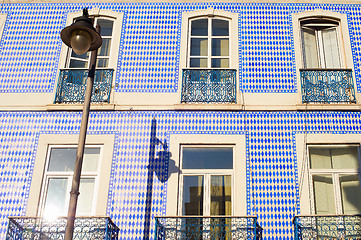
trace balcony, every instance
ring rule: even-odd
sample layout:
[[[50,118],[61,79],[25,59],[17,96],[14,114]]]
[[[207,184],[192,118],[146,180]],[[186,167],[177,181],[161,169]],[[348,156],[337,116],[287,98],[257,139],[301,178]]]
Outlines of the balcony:
[[[184,103],[236,103],[236,70],[226,69],[183,69],[182,86],[182,93],[181,102]]]
[[[49,221],[43,218],[37,217],[10,217],[6,238],[8,240],[15,240],[22,239],[20,240],[40,239],[44,240],[57,239],[64,239],[66,223],[66,217],[58,218],[52,221]],[[119,228],[115,225],[109,217],[78,217],[75,219],[73,239],[76,240],[85,240],[89,239],[100,240],[114,240],[118,239]]]
[[[329,215],[327,216],[316,215],[312,216],[295,216],[293,220],[294,228],[295,240],[305,239],[349,239],[347,240],[356,239],[361,239],[361,215]]]
[[[262,239],[262,228],[257,223],[257,218],[249,216],[244,217],[226,216],[214,216],[210,217],[196,216],[177,216],[173,217],[156,217],[156,228],[155,239],[159,240],[182,239],[192,240],[199,239],[251,239],[255,240]]]
[[[88,70],[80,69],[62,69],[60,71],[57,89],[55,100],[55,103],[80,103],[84,102],[84,98],[87,78],[88,74]],[[92,95],[91,102],[94,103],[109,103],[110,97],[111,87],[113,76],[113,69],[101,69],[95,71],[95,76]]]
[[[352,69],[300,69],[301,78],[302,98],[303,103],[356,103],[355,93],[354,86],[352,78]]]

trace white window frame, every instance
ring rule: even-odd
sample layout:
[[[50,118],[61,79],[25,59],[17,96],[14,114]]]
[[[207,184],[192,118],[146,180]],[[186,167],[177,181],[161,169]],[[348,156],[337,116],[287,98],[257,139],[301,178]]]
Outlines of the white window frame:
[[[172,156],[170,160],[171,162],[168,169],[169,175],[167,189],[167,199],[166,216],[177,216],[183,213],[180,210],[181,199],[178,194],[183,190],[180,183],[181,174],[185,174],[181,169],[181,146],[184,145],[191,146],[189,145],[198,146],[233,146],[234,151],[233,152],[234,157],[233,162],[232,177],[232,216],[245,216],[247,212],[247,208],[246,177],[246,139],[245,135],[197,134],[170,134],[170,146],[169,150]],[[205,172],[211,173],[214,170],[205,170]],[[221,174],[223,170],[218,171],[218,168],[216,171]],[[191,171],[185,170],[186,173]]]
[[[360,180],[360,171],[356,169],[312,169],[310,166],[308,170],[309,174],[310,189],[311,209],[312,213],[316,214],[315,207],[314,191],[313,182],[313,175],[331,175],[332,177],[335,205],[335,214],[344,214],[342,210],[342,200],[340,184],[339,179],[339,175],[359,175]],[[331,148],[336,149],[334,148],[353,147],[357,147],[358,153],[358,160],[361,167],[360,156],[360,145],[353,144],[341,145],[332,144],[328,145],[307,145],[308,160],[310,161],[309,149],[314,147],[323,148],[321,147],[327,148]]]
[[[351,48],[351,44],[348,25],[347,22],[347,15],[335,12],[322,10],[323,9],[315,9],[317,10],[301,12],[292,14],[292,22],[294,41],[294,46],[295,58],[297,82],[298,96],[298,102],[302,102],[301,82],[299,69],[304,69],[303,56],[303,47],[301,31],[301,25],[300,20],[308,18],[329,18],[333,19],[338,20],[339,24],[338,31],[338,40],[340,52],[340,59],[342,68],[348,69],[352,69],[353,81],[353,85],[356,86],[356,81],[354,68]],[[356,93],[356,102],[358,102],[358,97]]]
[[[40,134],[38,142],[38,147],[36,151],[36,156],[34,164],[32,180],[30,188],[28,201],[26,211],[26,216],[41,216],[45,198],[44,194],[46,189],[45,182],[46,175],[45,175],[47,167],[50,148],[56,146],[76,147],[78,142],[78,134]],[[96,216],[102,216],[106,215],[108,196],[108,192],[113,152],[115,136],[113,134],[105,135],[93,135],[89,134],[87,137],[86,147],[96,147],[101,146],[100,161],[98,167],[98,183],[95,183],[94,187],[96,191],[94,195],[92,214]],[[82,172],[82,177],[91,175]]]
[[[222,176],[231,176],[231,194],[232,214],[233,216],[234,190],[234,183],[235,185],[234,177],[235,155],[235,145],[211,144],[202,145],[200,144],[181,144],[180,147],[180,164],[179,187],[179,200],[178,204],[179,208],[178,215],[182,215],[183,209],[182,210],[183,202],[183,176],[203,176],[204,181],[203,198],[204,196],[203,203],[203,216],[210,216],[210,196],[211,176],[219,175]],[[183,165],[183,147],[193,147],[200,148],[204,147],[213,148],[218,148],[227,147],[233,149],[233,169],[183,169],[182,165]]]
[[[114,79],[116,79],[117,65],[119,55],[120,41],[122,28],[123,16],[123,12],[116,12],[97,8],[93,8],[88,11],[90,17],[109,19],[114,19],[113,25],[113,29],[109,60],[107,69],[114,69],[113,75],[112,86],[112,90],[110,94],[110,103],[114,102]],[[71,51],[69,51],[69,47],[62,43],[62,45],[59,60],[57,75],[58,76],[61,69],[67,69],[69,59],[68,58],[68,53],[71,54]],[[83,11],[79,11],[77,12],[69,13],[67,17],[66,26],[71,25],[75,19],[80,17],[83,15]],[[54,86],[55,91],[54,92],[54,96],[56,93],[56,89],[58,84]]]
[[[236,80],[236,95],[237,103],[241,102],[240,92],[238,91],[239,87],[239,78],[238,74],[239,64],[239,55],[238,51],[239,47],[239,25],[238,20],[240,14],[211,8],[209,8],[205,10],[199,10],[187,12],[182,12],[181,38],[180,51],[179,70],[178,77],[179,75],[178,86],[179,94],[178,98],[178,102],[182,101],[181,100],[182,78],[182,73],[183,69],[189,68],[188,61],[188,56],[190,44],[189,40],[190,26],[190,20],[197,18],[208,17],[223,19],[229,20],[229,50],[230,52],[228,57],[229,59],[229,69],[237,69]],[[202,104],[197,104],[198,108]],[[233,49],[237,49],[237,51],[232,51]]]
[[[67,192],[66,201],[67,201],[65,205],[67,209],[68,207],[70,197],[70,193],[74,171],[68,172],[63,171],[59,172],[53,171],[49,172],[47,170],[49,166],[51,150],[58,148],[77,148],[77,145],[49,145],[48,148],[46,162],[44,172],[44,179],[43,179],[41,195],[39,207],[38,216],[43,216],[44,214],[45,203],[47,194],[48,185],[49,181],[47,180],[54,178],[67,178],[68,180]],[[85,148],[100,148],[99,160],[98,164],[97,171],[89,172],[82,170],[81,179],[94,179],[93,199],[92,204],[91,215],[95,215],[95,208],[97,203],[96,201],[96,197],[98,193],[99,182],[100,168],[101,164],[102,166],[103,145],[85,145]]]
[[[302,215],[315,214],[313,187],[313,183],[311,173],[332,174],[332,169],[315,171],[312,171],[310,167],[309,151],[309,147],[325,146],[326,147],[342,147],[357,146],[360,150],[361,142],[361,136],[358,134],[296,134],[295,137],[296,143],[297,163],[298,175],[299,197],[300,214]],[[335,208],[337,214],[341,214],[342,210],[341,201],[336,198],[342,198],[335,195],[340,193],[340,189],[334,186],[335,201],[337,202]],[[361,169],[355,172],[354,170],[344,169],[345,173],[347,174],[358,173],[360,176]],[[343,169],[335,169],[335,172],[341,172]],[[360,152],[359,155],[359,162],[360,158]]]
[[[188,34],[187,59],[187,65],[186,63],[187,68],[194,69],[203,69],[203,67],[191,67],[190,65],[190,61],[192,57],[190,54],[191,52],[191,42],[192,38],[207,38],[207,56],[193,56],[193,58],[206,58],[207,60],[207,66],[209,66],[205,69],[220,69],[218,68],[211,67],[212,62],[212,58],[218,58],[222,59],[227,58],[229,61],[229,67],[227,68],[219,68],[222,69],[231,69],[230,66],[230,55],[234,55],[235,54],[231,54],[231,49],[230,47],[232,38],[230,34],[231,30],[231,19],[224,17],[220,16],[208,15],[206,16],[201,16],[190,18],[188,20],[188,31],[187,36]],[[218,39],[216,38],[221,39],[228,38],[229,42],[229,49],[228,56],[212,56],[212,39]],[[206,36],[191,36],[191,29],[192,31],[191,25],[192,21],[196,20],[200,20],[201,19],[207,19],[208,21],[208,35]],[[229,32],[229,36],[212,36],[212,19],[216,19],[228,21]]]

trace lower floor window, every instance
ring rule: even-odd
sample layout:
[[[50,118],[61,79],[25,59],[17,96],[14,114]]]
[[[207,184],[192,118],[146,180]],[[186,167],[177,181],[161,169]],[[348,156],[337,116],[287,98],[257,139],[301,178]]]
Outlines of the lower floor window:
[[[312,184],[311,188],[314,201],[313,200],[314,212],[317,214],[361,214],[361,203],[360,174],[360,163],[358,150],[358,146],[336,146],[332,147],[328,146],[309,146],[310,172],[310,176]]]
[[[181,164],[182,172],[180,176],[180,193],[181,199],[180,201],[181,209],[180,215],[207,216],[232,215],[232,190],[233,168],[233,146],[222,146],[218,145],[212,146],[190,146],[184,145],[181,150],[182,156],[182,160]]]
[[[45,168],[40,211],[40,215],[47,217],[66,216],[69,200],[73,174],[75,163],[77,147],[75,146],[50,146],[48,150],[47,161]],[[84,153],[81,181],[79,190],[80,194],[78,198],[77,211],[77,216],[86,216],[91,215],[94,211],[95,203],[94,205],[96,187],[98,180],[100,160],[101,150],[101,146],[86,146]]]

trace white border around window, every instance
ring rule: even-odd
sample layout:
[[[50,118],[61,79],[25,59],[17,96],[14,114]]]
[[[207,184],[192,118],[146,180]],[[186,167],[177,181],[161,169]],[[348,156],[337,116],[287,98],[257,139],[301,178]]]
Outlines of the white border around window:
[[[341,56],[342,68],[348,69],[352,69],[353,79],[353,83],[356,91],[356,81],[353,62],[349,32],[347,21],[347,15],[335,12],[322,10],[323,9],[315,9],[317,10],[301,12],[292,14],[292,22],[294,42],[295,61],[296,67],[297,85],[299,102],[302,103],[302,99],[301,82],[299,70],[303,68],[303,58],[301,32],[301,25],[300,21],[302,18],[313,17],[326,17],[335,19],[339,21],[338,36],[339,36],[338,40],[340,51]],[[359,102],[357,94],[356,95],[356,102]]]
[[[107,10],[96,8],[88,10],[89,16],[96,17],[103,17],[106,19],[114,19],[113,28],[113,32],[111,45],[110,52],[108,68],[114,69],[113,75],[112,88],[113,90],[114,84],[114,79],[116,79],[117,62],[118,60],[119,54],[120,40],[122,28],[123,18],[123,12],[118,12]],[[62,43],[57,74],[56,76],[59,76],[60,69],[66,68],[68,51],[69,47]],[[82,16],[83,12],[78,10],[77,12],[69,13],[67,17],[66,26],[71,25],[76,18]],[[114,98],[114,92],[112,89],[110,97],[110,103],[112,103]],[[54,95],[56,94],[57,82],[54,87]]]
[[[71,135],[61,134],[41,134],[39,137],[38,146],[33,171],[32,179],[26,211],[26,216],[38,216],[41,200],[42,186],[47,159],[49,146],[56,145],[63,145],[72,146],[77,145],[78,139],[78,135],[76,134]],[[108,193],[108,188],[110,180],[110,176],[112,160],[113,149],[115,136],[110,134],[108,135],[87,135],[86,145],[102,145],[102,149],[101,162],[99,166],[99,187],[95,195],[95,200],[96,206],[94,211],[94,215],[99,216],[104,216],[106,212]]]
[[[167,199],[166,216],[176,216],[178,213],[179,195],[178,197],[179,189],[179,176],[181,156],[181,145],[195,145],[199,146],[202,145],[207,146],[211,145],[214,146],[218,145],[227,146],[234,146],[234,160],[232,186],[233,186],[232,193],[233,194],[232,201],[232,214],[235,216],[241,216],[246,215],[247,206],[246,185],[246,139],[245,135],[228,135],[206,134],[171,134],[170,139],[169,149],[172,154],[171,161],[174,161],[174,165],[170,164],[168,169],[169,175],[167,189]]]
[[[180,93],[178,97],[178,102],[182,101],[181,100],[182,78],[182,73],[183,69],[187,68],[187,61],[189,34],[189,21],[193,18],[198,18],[207,16],[210,17],[217,17],[229,20],[229,48],[230,52],[229,59],[229,69],[236,69],[236,98],[238,105],[241,101],[239,90],[239,52],[238,54],[239,43],[238,13],[234,13],[216,9],[210,8],[205,10],[199,10],[187,12],[182,12],[181,34],[180,53],[179,68],[179,72],[178,89]],[[237,51],[232,51],[233,49],[237,49]]]
[[[296,148],[297,160],[298,178],[299,194],[300,214],[302,215],[313,214],[313,196],[311,196],[310,186],[309,167],[308,149],[308,145],[315,145],[327,144],[331,146],[360,146],[361,142],[361,134],[307,134],[302,133],[302,134],[295,134]]]

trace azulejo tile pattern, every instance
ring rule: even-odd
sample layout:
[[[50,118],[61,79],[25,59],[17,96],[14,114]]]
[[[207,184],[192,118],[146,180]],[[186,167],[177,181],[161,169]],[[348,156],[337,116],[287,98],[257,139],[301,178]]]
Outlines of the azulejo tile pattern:
[[[4,29],[0,45],[0,92],[5,93],[23,92],[50,93],[54,90],[57,79],[57,73],[59,61],[61,42],[59,35],[60,30],[65,26],[66,18],[69,12],[80,11],[83,7],[107,9],[124,13],[123,26],[121,36],[115,82],[115,91],[122,92],[178,92],[179,74],[179,64],[182,12],[211,8],[234,12],[239,14],[239,83],[240,91],[264,93],[268,92],[291,93],[297,92],[297,85],[293,44],[291,14],[295,12],[318,9],[328,10],[347,14],[354,62],[357,90],[361,92],[360,75],[361,52],[360,47],[361,42],[360,27],[360,5],[324,4],[288,4],[254,3],[91,3],[87,4],[73,3],[50,3],[48,4],[2,4],[1,13],[7,14],[6,22],[0,24]]]
[[[295,134],[304,132],[336,134],[361,133],[361,112],[311,112],[307,113],[299,112],[173,112],[148,111],[150,112],[91,112],[90,117],[89,134],[116,134],[114,148],[112,162],[111,179],[109,190],[107,212],[120,228],[120,239],[142,239],[144,232],[154,237],[154,225],[153,216],[165,215],[166,201],[167,185],[167,159],[160,154],[163,149],[157,139],[169,143],[169,134],[212,134],[226,135],[228,134],[246,134],[247,164],[247,196],[247,214],[258,216],[260,225],[264,228],[264,239],[292,239],[292,217],[299,212]],[[0,237],[4,239],[8,216],[25,214],[29,190],[33,174],[33,168],[38,139],[41,134],[78,134],[81,114],[76,112],[0,112],[0,166],[1,170],[0,177],[1,184],[0,189]]]

